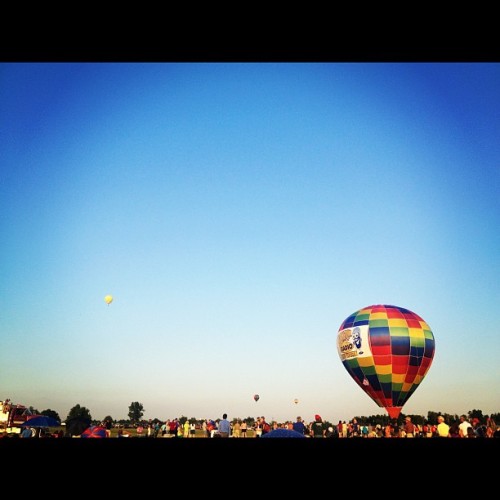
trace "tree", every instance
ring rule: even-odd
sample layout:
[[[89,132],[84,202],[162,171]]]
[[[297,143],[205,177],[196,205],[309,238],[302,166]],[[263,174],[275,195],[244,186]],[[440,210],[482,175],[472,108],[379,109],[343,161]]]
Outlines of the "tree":
[[[398,425],[400,426],[404,425],[404,422],[406,417],[410,417],[413,424],[423,425],[425,423],[426,419],[421,415],[411,414],[407,414],[401,413],[399,418],[398,419]]]
[[[41,412],[41,415],[47,416],[48,417],[53,418],[58,421],[60,421],[61,420],[59,414],[55,411],[50,409],[46,409]]]
[[[470,420],[476,418],[482,423],[484,422],[484,418],[482,410],[476,409],[474,409],[470,411],[469,410],[468,415]]]
[[[144,408],[142,404],[138,402],[132,402],[129,407],[129,410],[128,415],[132,422],[135,423],[139,422],[141,418],[144,414]]]
[[[427,421],[431,424],[437,424],[437,417],[442,414],[440,413],[442,412],[437,412],[433,410],[429,410],[427,414]]]
[[[75,418],[80,418],[92,420],[90,412],[88,409],[77,404],[72,408],[70,410],[66,419],[66,421]]]

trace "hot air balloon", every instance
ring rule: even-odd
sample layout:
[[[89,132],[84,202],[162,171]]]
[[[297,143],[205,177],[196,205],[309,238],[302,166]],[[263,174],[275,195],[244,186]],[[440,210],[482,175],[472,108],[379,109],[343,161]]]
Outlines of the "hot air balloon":
[[[299,400],[296,398],[295,400],[294,398],[294,403],[297,404],[298,404]]]
[[[106,295],[104,298],[104,300],[108,305],[113,301],[113,297],[110,295]]]
[[[256,393],[253,397],[253,399],[257,402],[259,400],[260,396],[257,394]]]
[[[420,384],[431,366],[435,350],[434,336],[429,326],[421,317],[407,309],[391,305],[372,305],[356,311],[343,321],[338,331],[337,338],[338,353],[345,368],[358,385],[381,407],[385,408],[391,418],[397,419],[404,405]]]

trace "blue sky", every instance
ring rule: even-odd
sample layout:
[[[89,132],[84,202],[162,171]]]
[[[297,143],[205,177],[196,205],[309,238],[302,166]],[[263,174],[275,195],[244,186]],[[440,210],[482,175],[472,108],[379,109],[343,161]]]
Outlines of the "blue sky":
[[[146,418],[256,416],[285,420],[300,416],[310,421],[317,412],[331,421],[384,412],[353,382],[337,355],[336,336],[341,323],[353,312],[371,304],[392,304],[412,310],[429,323],[436,340],[435,359],[425,379],[403,408],[404,413],[426,414],[428,410],[461,413],[478,408],[485,413],[500,412],[500,341],[495,323],[500,307],[500,64],[485,63],[1,63],[0,72],[0,398],[55,411],[63,418],[76,403],[88,408],[94,418],[125,418],[131,401],[143,403]],[[108,293],[115,298],[109,307],[103,300]]]

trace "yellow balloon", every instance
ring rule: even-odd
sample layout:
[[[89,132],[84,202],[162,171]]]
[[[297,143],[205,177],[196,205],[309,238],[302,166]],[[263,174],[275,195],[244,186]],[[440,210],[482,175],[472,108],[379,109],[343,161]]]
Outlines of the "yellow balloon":
[[[110,295],[106,295],[104,299],[105,301],[108,305],[113,301],[113,297]]]

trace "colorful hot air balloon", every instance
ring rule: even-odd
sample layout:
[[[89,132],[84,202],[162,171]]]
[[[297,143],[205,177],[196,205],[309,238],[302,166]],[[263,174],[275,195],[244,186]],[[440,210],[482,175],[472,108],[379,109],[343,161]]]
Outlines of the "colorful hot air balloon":
[[[296,398],[295,400],[294,398],[294,403],[297,404],[298,404],[299,400]]]
[[[110,295],[106,295],[104,298],[105,302],[109,305],[113,300],[113,297]]]
[[[390,305],[372,305],[359,310],[349,316],[340,326],[337,336],[337,344],[338,352],[344,366],[355,381],[379,406],[385,408],[391,418],[396,419],[399,415],[403,406],[420,384],[431,366],[435,350],[435,342],[433,334],[429,326],[421,317],[407,309]]]
[[[259,400],[260,396],[257,394],[256,393],[253,397],[253,399],[257,402]]]

